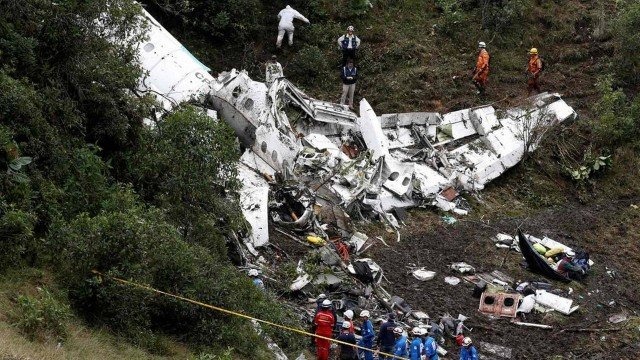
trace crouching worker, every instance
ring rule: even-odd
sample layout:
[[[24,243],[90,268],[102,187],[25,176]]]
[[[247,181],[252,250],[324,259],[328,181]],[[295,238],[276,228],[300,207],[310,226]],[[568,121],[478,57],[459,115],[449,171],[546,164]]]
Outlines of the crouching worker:
[[[564,253],[564,257],[560,261],[557,266],[557,272],[573,280],[582,280],[586,275],[586,269],[574,263],[575,254],[572,250],[568,250]]]

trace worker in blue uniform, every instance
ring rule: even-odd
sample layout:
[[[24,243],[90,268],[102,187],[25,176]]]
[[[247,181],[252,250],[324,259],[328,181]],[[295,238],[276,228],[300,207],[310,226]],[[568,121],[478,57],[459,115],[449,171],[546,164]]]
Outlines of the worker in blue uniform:
[[[400,327],[396,327],[393,331],[395,336],[396,340],[393,351],[393,355],[400,357],[408,357],[407,342],[407,337],[403,335],[404,330]]]
[[[437,352],[438,345],[433,332],[430,332],[428,336],[424,339],[425,354],[427,359],[430,360],[439,360],[439,356]]]
[[[463,343],[460,352],[460,360],[478,360],[479,358],[477,349],[472,345],[472,340],[468,337],[463,338]]]
[[[411,332],[414,337],[410,345],[409,356],[409,360],[420,360],[424,350],[422,335],[425,330],[418,327],[414,327]]]
[[[373,349],[373,341],[375,337],[375,333],[371,321],[369,320],[370,314],[368,310],[364,310],[360,312],[359,316],[363,319],[361,329],[361,338],[357,345],[368,349]],[[364,358],[364,360],[373,360],[373,352],[359,349],[360,358]]]

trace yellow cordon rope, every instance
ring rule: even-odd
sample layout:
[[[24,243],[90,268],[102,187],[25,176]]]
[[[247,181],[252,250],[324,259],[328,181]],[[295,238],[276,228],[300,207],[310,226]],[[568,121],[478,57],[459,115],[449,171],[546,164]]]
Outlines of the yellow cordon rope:
[[[212,305],[204,303],[178,295],[173,294],[156,289],[149,286],[107,275],[95,270],[91,270],[92,273],[111,279],[119,283],[143,289],[152,292],[175,298],[186,302],[231,315],[251,320],[304,335],[327,340],[336,343],[355,347],[359,349],[373,352],[390,358],[407,360],[409,359],[374,350],[344,342],[339,340],[318,335],[302,330],[260,319],[240,313]]]

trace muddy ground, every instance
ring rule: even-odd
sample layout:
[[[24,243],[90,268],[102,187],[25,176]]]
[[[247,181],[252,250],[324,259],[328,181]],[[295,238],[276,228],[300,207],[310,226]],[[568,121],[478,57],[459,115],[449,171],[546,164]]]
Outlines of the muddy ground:
[[[390,244],[392,248],[377,247],[371,255],[384,270],[389,283],[382,283],[391,293],[402,297],[414,307],[426,312],[433,318],[449,311],[455,318],[459,312],[472,318],[465,323],[474,329],[470,335],[474,340],[512,347],[514,358],[546,358],[560,355],[564,358],[591,359],[598,353],[598,359],[634,359],[640,356],[639,329],[630,329],[636,332],[635,338],[628,338],[628,330],[614,331],[596,331],[592,329],[616,329],[625,327],[608,323],[609,316],[623,312],[637,316],[640,309],[640,288],[638,284],[640,257],[637,251],[638,238],[637,227],[630,232],[629,224],[637,224],[640,214],[633,206],[640,199],[631,199],[596,205],[573,205],[561,209],[549,208],[526,218],[495,216],[489,220],[479,221],[462,219],[454,225],[447,225],[431,216],[431,222],[420,219],[421,215],[414,213],[409,216],[401,243]],[[521,267],[522,258],[519,253],[496,248],[490,238],[500,232],[512,234],[519,227],[528,233],[541,237],[545,235],[573,247],[587,249],[596,265],[585,282],[565,284],[553,282],[554,288],[563,290],[562,295],[572,298],[581,308],[568,317],[555,313],[531,315],[526,320],[554,326],[554,330],[548,330],[519,327],[504,319],[492,319],[478,311],[479,300],[471,296],[473,286],[465,281],[454,287],[443,282],[445,276],[456,275],[446,267],[453,262],[464,261],[474,266],[478,272],[490,272],[497,269],[518,280],[545,280]],[[407,267],[414,264],[438,272],[432,281],[421,282],[409,275]],[[611,278],[606,268],[615,270],[616,276]],[[574,288],[573,294],[568,295],[568,287]],[[590,331],[574,332],[576,328]],[[607,234],[601,237],[594,234]]]
[[[476,343],[485,342],[513,348],[513,359],[636,359],[640,353],[640,324],[635,320],[620,324],[608,323],[610,315],[625,313],[631,316],[640,316],[640,255],[638,251],[640,211],[635,205],[640,205],[640,197],[595,204],[584,205],[577,202],[563,207],[543,209],[526,217],[508,217],[498,214],[491,215],[459,217],[457,223],[448,226],[434,211],[418,209],[409,212],[400,242],[395,242],[395,235],[386,234],[385,238],[390,247],[379,244],[361,256],[373,258],[382,267],[386,278],[380,284],[390,293],[404,298],[414,309],[422,310],[435,319],[445,313],[453,315],[463,314],[471,318],[464,323],[474,330],[469,334]],[[553,331],[512,325],[508,319],[492,318],[478,311],[479,299],[472,297],[473,285],[464,281],[455,286],[444,283],[444,276],[458,275],[448,268],[450,263],[464,261],[475,267],[478,273],[499,270],[520,282],[527,280],[546,280],[541,276],[530,272],[522,267],[523,259],[520,253],[496,248],[490,238],[500,232],[513,234],[518,227],[527,233],[540,237],[547,236],[570,246],[588,250],[595,265],[585,281],[566,284],[550,281],[561,295],[573,299],[580,309],[568,317],[555,312],[544,314],[530,314],[526,321],[554,326]],[[286,252],[289,258],[281,257],[278,262],[293,263],[309,254],[309,249],[301,240],[295,241],[272,231],[272,243]],[[410,267],[425,267],[438,273],[433,280],[421,282],[410,275]],[[448,359],[457,358],[458,350],[450,341],[444,346],[449,352]],[[288,298],[303,304],[303,297]],[[613,278],[607,270],[616,271]],[[282,294],[286,298],[293,294]]]

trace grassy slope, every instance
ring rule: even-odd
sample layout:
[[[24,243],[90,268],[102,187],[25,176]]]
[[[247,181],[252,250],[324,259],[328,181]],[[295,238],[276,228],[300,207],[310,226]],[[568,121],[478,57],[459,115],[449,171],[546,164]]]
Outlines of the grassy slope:
[[[166,356],[153,355],[146,351],[130,344],[124,339],[118,338],[104,329],[89,328],[78,319],[73,317],[68,321],[67,328],[68,338],[60,343],[52,334],[40,333],[36,336],[37,340],[30,341],[14,324],[20,317],[16,302],[16,298],[20,295],[37,296],[38,288],[45,287],[51,289],[53,282],[48,274],[39,270],[26,269],[15,272],[11,272],[0,277],[0,359],[45,359],[49,360],[62,359],[132,359],[166,359],[170,358],[183,359],[194,357],[183,345],[168,339],[163,339],[163,345]]]

